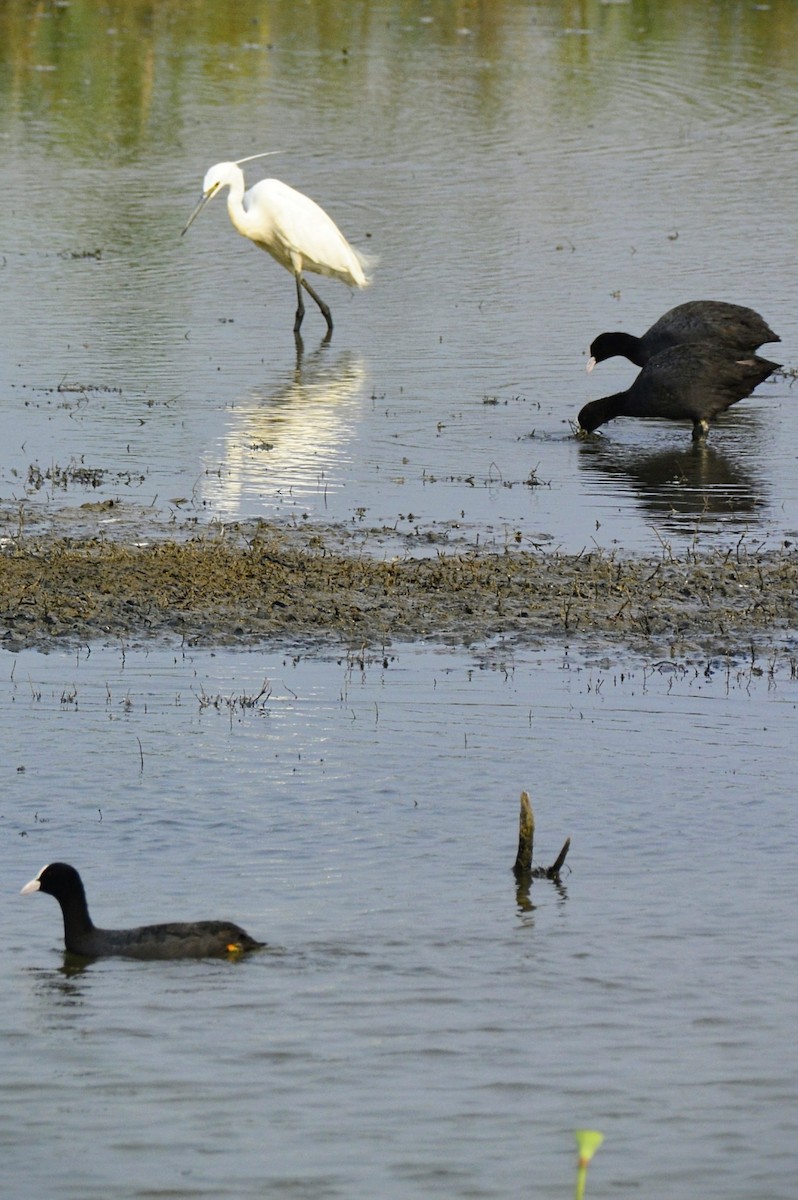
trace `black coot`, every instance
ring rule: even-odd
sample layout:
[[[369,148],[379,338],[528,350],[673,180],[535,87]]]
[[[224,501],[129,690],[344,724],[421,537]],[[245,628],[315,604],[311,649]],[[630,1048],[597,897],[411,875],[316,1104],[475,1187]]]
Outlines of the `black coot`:
[[[108,930],[95,927],[90,918],[82,881],[77,871],[71,865],[56,862],[44,867],[37,876],[21,889],[22,895],[42,891],[55,897],[62,909],[66,949],[70,953],[88,958],[119,956],[140,959],[167,959],[235,956],[262,946],[236,924],[222,921],[206,921],[152,925],[122,930]]]
[[[705,438],[711,420],[735,403],[746,397],[780,365],[752,354],[736,358],[714,343],[697,343],[672,347],[650,359],[628,390],[589,403],[579,412],[578,421],[582,430],[589,432],[619,416],[693,421],[693,440]]]
[[[761,316],[750,308],[721,301],[691,301],[675,307],[667,312],[640,337],[621,332],[602,333],[591,344],[587,370],[591,371],[596,364],[614,356],[624,356],[637,366],[644,366],[650,358],[671,346],[705,341],[721,343],[735,352],[752,353],[765,343],[781,341]]]

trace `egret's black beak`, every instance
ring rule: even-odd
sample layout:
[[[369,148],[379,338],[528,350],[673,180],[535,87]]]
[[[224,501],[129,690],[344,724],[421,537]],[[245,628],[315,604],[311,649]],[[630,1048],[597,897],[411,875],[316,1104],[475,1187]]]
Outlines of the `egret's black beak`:
[[[180,235],[183,236],[208,201],[215,193],[215,189],[207,193],[203,193],[198,203],[189,218]]]

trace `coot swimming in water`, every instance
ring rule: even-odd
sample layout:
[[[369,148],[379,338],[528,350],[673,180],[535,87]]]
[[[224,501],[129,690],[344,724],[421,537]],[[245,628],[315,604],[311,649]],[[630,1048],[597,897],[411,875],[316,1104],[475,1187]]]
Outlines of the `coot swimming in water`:
[[[781,341],[759,314],[749,308],[721,301],[692,301],[677,306],[667,312],[640,337],[621,332],[601,333],[590,346],[590,358],[586,368],[589,373],[597,363],[614,356],[623,356],[641,368],[652,357],[670,346],[705,341],[721,343],[733,351],[751,353],[764,343]]]
[[[741,357],[730,355],[727,349],[714,343],[696,343],[671,347],[661,352],[647,362],[629,389],[588,403],[580,411],[578,421],[582,431],[589,432],[619,416],[693,421],[693,440],[705,438],[712,419],[732,405],[746,397],[780,365],[752,354]]]
[[[56,862],[44,867],[37,876],[21,889],[22,895],[42,891],[55,897],[62,909],[66,950],[73,954],[88,958],[119,956],[140,959],[163,959],[217,957],[233,957],[262,946],[236,924],[222,921],[205,921],[151,925],[122,930],[101,929],[94,926],[89,914],[83,884],[77,871],[71,865]]]

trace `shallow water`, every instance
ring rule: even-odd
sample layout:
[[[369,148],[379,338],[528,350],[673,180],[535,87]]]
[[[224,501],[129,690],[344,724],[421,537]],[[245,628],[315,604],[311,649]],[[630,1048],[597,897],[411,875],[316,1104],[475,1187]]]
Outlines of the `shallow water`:
[[[597,1126],[608,1138],[591,1167],[587,1193],[723,1200],[792,1195],[795,1172],[795,664],[652,663],[554,646],[545,652],[397,647],[383,660],[105,648],[0,659],[0,744],[4,766],[0,1121],[5,1195],[101,1196],[490,1197],[570,1194],[575,1126]],[[616,361],[584,375],[586,344],[605,327],[639,331],[677,301],[711,295],[754,305],[783,337],[769,355],[795,366],[794,191],[797,14],[793,4],[362,4],[36,4],[12,0],[0,10],[0,140],[10,186],[0,212],[2,508],[25,523],[105,497],[201,520],[262,516],[434,532],[446,541],[656,550],[661,544],[778,543],[798,530],[795,403],[789,378],[772,380],[725,418],[697,452],[684,427],[616,422],[599,445],[578,445],[568,427],[584,401],[626,385],[635,369]],[[211,162],[279,147],[268,169],[320,200],[356,244],[380,256],[372,289],[358,296],[321,280],[337,324],[331,345],[309,309],[300,362],[292,339],[293,287],[286,273],[235,235],[218,200],[179,238]],[[273,945],[242,964],[100,964],[65,972],[54,902],[14,895],[46,860],[71,859],[85,874],[95,918],[110,925],[226,914]],[[568,834],[574,839],[562,891],[540,882],[519,899],[513,882],[518,792],[530,789],[538,817],[537,860],[550,863]]]
[[[459,654],[406,647],[387,661],[288,659],[274,653],[167,655],[112,651],[6,657],[0,688],[5,770],[1,999],[5,1067],[0,1100],[6,1194],[140,1197],[150,1195],[499,1196],[569,1194],[572,1128],[585,1124],[604,1130],[608,1142],[590,1170],[595,1195],[630,1188],[661,1197],[788,1195],[794,1172],[795,825],[791,789],[794,767],[779,751],[795,724],[796,686],[786,662],[760,674],[669,664],[631,670],[557,651],[464,662]],[[65,973],[57,908],[49,896],[15,897],[14,891],[55,856],[80,864],[96,921],[111,925],[228,914],[271,943],[267,953],[240,963],[146,964],[106,961]],[[568,834],[573,844],[561,888],[540,880],[519,898],[512,876],[520,787],[531,790],[537,817],[536,859],[551,863]]]
[[[585,376],[585,347],[602,328],[642,331],[663,311],[686,298],[719,297],[755,306],[783,338],[765,352],[795,367],[793,193],[796,10],[790,3],[723,5],[700,11],[692,4],[496,4],[453,12],[448,5],[374,3],[342,15],[333,4],[253,3],[228,8],[133,5],[6,6],[6,104],[0,130],[12,194],[0,217],[3,270],[0,317],[11,335],[0,360],[6,439],[0,484],[7,511],[114,497],[191,516],[309,518],[436,533],[443,539],[502,543],[509,537],[576,550],[595,541],[633,551],[699,536],[736,542],[742,530],[773,545],[798,529],[794,457],[796,413],[791,379],[770,381],[717,425],[708,452],[696,457],[686,427],[616,421],[599,447],[576,444],[570,427],[584,401],[628,385],[636,370],[618,359]],[[380,258],[371,290],[353,295],[331,280],[319,282],[337,321],[331,346],[321,346],[323,322],[309,310],[300,365],[291,332],[295,295],[287,274],[233,231],[221,200],[211,204],[183,239],[179,235],[210,163],[269,149],[282,153],[246,168],[250,183],[272,171],[325,204],[354,243]],[[73,477],[75,465],[92,472],[86,487]]]

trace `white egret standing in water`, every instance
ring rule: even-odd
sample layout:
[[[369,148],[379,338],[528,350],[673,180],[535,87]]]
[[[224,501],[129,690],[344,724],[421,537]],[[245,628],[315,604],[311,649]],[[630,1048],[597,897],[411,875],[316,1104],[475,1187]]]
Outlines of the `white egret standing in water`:
[[[182,232],[184,234],[206,203],[224,187],[228,187],[227,208],[232,223],[238,232],[266,251],[296,279],[297,301],[294,332],[298,336],[304,315],[303,287],[317,304],[327,323],[327,339],[332,334],[333,324],[330,309],[304,277],[304,270],[340,280],[351,287],[364,288],[369,282],[365,272],[369,259],[351,246],[328,214],[310,198],[276,179],[262,180],[246,191],[240,164],[266,155],[256,155],[234,162],[221,162],[211,167],[204,176],[202,196]]]

